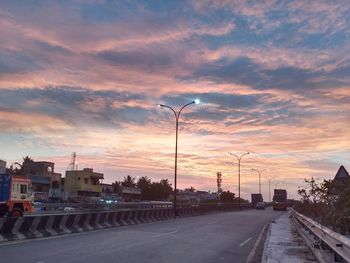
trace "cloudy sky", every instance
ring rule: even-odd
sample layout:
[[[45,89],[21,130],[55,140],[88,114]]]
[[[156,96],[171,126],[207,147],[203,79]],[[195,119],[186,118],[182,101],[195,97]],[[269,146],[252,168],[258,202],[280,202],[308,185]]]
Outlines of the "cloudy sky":
[[[180,188],[192,186],[201,190],[216,190],[216,172],[223,172],[223,189],[237,192],[237,160],[227,154],[228,151],[238,154],[251,152],[242,159],[241,189],[243,198],[258,190],[258,176],[251,168],[269,169],[263,173],[262,184],[263,195],[268,198],[267,177],[274,177],[275,183],[288,189],[292,197],[305,178],[315,177],[321,179],[332,178],[341,164],[350,170],[350,1],[229,1],[225,0],[181,1],[106,1],[102,0],[32,1],[9,1],[0,1],[0,158],[11,164],[27,155],[36,160],[47,160],[56,162],[56,171],[64,173],[70,162],[72,152],[77,152],[79,168],[90,167],[105,174],[105,183],[121,179],[126,175],[151,177],[155,181],[166,177],[173,182],[175,134],[175,118],[170,110],[155,107],[158,102],[177,108],[197,98],[201,100],[201,105],[192,105],[185,109],[180,117],[178,183]]]

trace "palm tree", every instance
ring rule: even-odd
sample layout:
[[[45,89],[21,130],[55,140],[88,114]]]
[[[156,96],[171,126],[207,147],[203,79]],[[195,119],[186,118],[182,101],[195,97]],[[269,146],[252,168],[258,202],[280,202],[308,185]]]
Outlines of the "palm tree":
[[[124,177],[124,181],[120,184],[124,187],[136,187],[135,178],[134,178],[129,175],[126,176],[128,177]]]
[[[26,164],[30,163],[34,163],[34,160],[28,156],[24,157],[23,158],[22,166],[24,166]]]
[[[121,194],[122,190],[121,182],[115,181],[116,182],[112,183],[113,188],[113,192],[119,194]]]
[[[151,184],[151,179],[150,179],[146,176],[144,176],[140,178],[137,183],[137,188],[141,189],[141,190],[146,188],[150,186]]]

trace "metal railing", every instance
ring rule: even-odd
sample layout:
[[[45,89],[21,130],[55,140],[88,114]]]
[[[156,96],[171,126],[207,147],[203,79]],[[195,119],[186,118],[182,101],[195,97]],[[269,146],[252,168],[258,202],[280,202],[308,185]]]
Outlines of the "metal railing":
[[[48,203],[34,204],[34,212],[26,214],[43,214],[64,213],[74,212],[97,211],[111,210],[130,209],[135,209],[158,208],[172,208],[172,202],[160,202],[150,201],[148,202],[120,202],[107,204],[101,203]]]
[[[48,203],[34,204],[34,212],[28,212],[24,214],[26,215],[55,214],[94,211],[98,212],[101,211],[117,210],[126,209],[140,209],[173,208],[173,202],[151,201],[147,201],[145,202],[120,202],[107,204],[103,203]],[[180,208],[193,207],[197,207],[200,209],[201,213],[205,213],[217,211],[228,211],[240,209],[238,203],[200,203],[198,204],[179,204],[178,207]],[[241,209],[246,209],[252,206],[249,204],[241,204]]]
[[[328,248],[334,252],[335,261],[342,262],[342,259],[346,261],[346,262],[350,262],[350,238],[335,232],[329,228],[324,226],[313,220],[301,214],[294,210],[292,210],[293,215],[296,220],[306,229],[307,229],[309,233],[314,235],[315,242],[313,243],[314,248]]]

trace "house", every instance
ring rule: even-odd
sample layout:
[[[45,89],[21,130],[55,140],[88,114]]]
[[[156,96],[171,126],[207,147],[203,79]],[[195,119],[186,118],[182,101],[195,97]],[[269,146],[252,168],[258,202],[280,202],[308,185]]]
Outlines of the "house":
[[[32,162],[24,163],[22,168],[23,170],[23,174],[29,178],[32,182],[33,191],[34,197],[34,201],[45,202],[59,202],[61,198],[61,174],[54,172],[54,162],[39,161],[35,161],[37,162]]]
[[[81,202],[79,201],[94,202],[99,202],[101,198],[102,188],[102,181],[104,178],[104,174],[95,172],[90,168],[85,168],[82,170],[76,170],[66,171],[64,182],[64,199],[70,201],[74,201]]]
[[[0,174],[6,174],[6,162],[2,160],[0,160]]]

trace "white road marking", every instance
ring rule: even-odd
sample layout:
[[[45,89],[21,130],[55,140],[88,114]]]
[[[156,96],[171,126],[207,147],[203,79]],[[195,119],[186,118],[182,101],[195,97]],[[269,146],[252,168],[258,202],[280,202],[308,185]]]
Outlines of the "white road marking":
[[[161,235],[157,235],[157,237],[160,237],[165,235],[169,235],[179,232],[177,230],[175,231],[170,232],[159,234]]]
[[[249,238],[245,241],[238,246],[241,247],[248,243],[252,238],[251,237]]]

